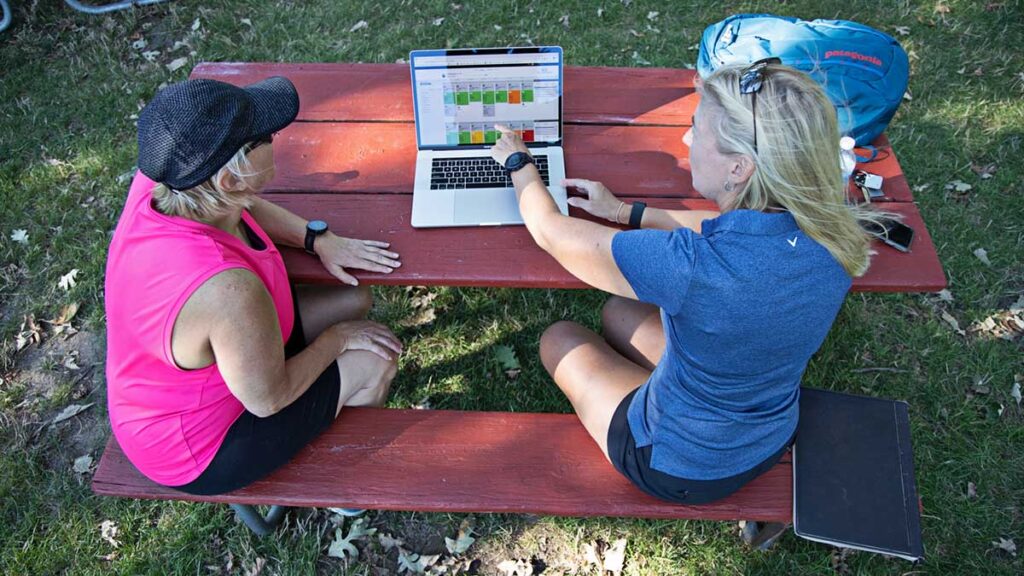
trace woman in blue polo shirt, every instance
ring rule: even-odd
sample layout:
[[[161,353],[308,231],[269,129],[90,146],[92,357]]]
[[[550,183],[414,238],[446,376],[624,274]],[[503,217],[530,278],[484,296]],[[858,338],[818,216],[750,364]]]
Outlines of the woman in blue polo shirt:
[[[540,352],[543,364],[570,400],[585,427],[617,469],[645,492],[664,499],[693,504],[724,498],[773,465],[786,450],[797,428],[800,380],[811,356],[818,350],[836,316],[854,277],[863,274],[869,265],[869,240],[857,221],[868,216],[846,205],[838,158],[837,113],[820,86],[805,74],[773,62],[760,62],[750,67],[724,67],[698,85],[701,101],[686,137],[694,189],[717,204],[721,211],[668,211],[622,202],[598,182],[570,178],[566,183],[584,193],[569,202],[595,215],[636,229],[627,231],[560,214],[530,161],[528,150],[514,134],[504,129],[492,156],[512,172],[523,218],[534,240],[580,280],[614,295],[603,309],[603,337],[574,322],[557,322],[542,335]]]

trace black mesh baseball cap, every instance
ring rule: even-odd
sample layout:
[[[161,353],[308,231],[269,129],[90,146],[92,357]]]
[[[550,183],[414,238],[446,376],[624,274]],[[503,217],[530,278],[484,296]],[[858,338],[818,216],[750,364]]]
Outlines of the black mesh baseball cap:
[[[149,178],[177,190],[184,190],[197,186],[211,177],[246,143],[263,139],[291,123],[298,114],[299,100],[294,85],[285,77],[273,77],[248,86],[240,87],[209,79],[190,80],[169,86],[160,91],[140,114],[138,122],[139,170]]]

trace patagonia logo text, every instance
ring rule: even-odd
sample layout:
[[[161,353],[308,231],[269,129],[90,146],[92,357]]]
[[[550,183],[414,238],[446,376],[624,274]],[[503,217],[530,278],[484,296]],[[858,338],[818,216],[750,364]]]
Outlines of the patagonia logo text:
[[[830,50],[825,53],[825,59],[836,57],[844,57],[866,62],[868,62],[877,66],[882,66],[882,63],[880,59],[876,57],[862,54],[856,52],[843,50]]]

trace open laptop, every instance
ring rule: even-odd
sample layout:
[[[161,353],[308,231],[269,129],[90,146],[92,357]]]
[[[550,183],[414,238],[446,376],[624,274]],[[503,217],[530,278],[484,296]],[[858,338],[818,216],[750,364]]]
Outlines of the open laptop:
[[[411,51],[410,58],[418,151],[411,223],[415,227],[436,227],[523,224],[509,174],[488,153],[500,134],[494,128],[495,123],[507,125],[522,136],[535,160],[542,177],[562,213],[568,214],[566,192],[561,183],[565,176],[562,137],[563,54],[561,47],[526,47],[522,48],[503,48]]]

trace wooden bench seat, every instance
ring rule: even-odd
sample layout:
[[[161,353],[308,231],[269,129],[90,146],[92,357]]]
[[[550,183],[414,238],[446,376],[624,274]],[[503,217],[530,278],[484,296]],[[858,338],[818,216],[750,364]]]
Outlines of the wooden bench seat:
[[[619,516],[676,519],[746,520],[789,523],[792,516],[792,474],[788,454],[777,466],[726,499],[708,505],[686,506],[667,503],[643,494],[612,468],[574,414],[557,414],[396,409],[346,408],[334,425],[297,455],[293,461],[267,478],[235,492],[218,496],[192,496],[155,484],[140,474],[123,454],[115,439],[111,438],[93,478],[92,487],[97,494],[121,497],[309,507],[348,507],[412,511],[526,513],[565,516]]]

